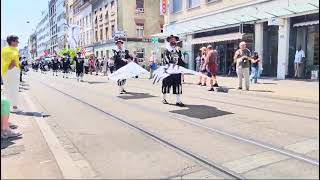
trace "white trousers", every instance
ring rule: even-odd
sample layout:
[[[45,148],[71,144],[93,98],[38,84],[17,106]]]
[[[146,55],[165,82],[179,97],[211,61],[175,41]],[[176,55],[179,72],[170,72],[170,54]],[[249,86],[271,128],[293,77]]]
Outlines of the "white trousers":
[[[239,86],[238,87],[242,88],[242,78],[246,79],[245,80],[245,86],[248,91],[249,89],[249,76],[250,78],[249,72],[249,68],[247,68],[237,67],[236,70],[238,77],[239,82]]]
[[[17,106],[18,101],[19,83],[20,70],[18,68],[14,67],[13,69],[7,71],[7,74],[2,77],[3,79],[3,84],[4,88],[3,92],[5,96],[9,99],[11,105],[13,106]]]

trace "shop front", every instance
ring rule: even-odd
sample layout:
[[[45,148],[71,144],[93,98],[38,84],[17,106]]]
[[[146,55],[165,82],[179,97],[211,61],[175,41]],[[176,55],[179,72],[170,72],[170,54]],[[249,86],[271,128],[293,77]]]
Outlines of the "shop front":
[[[292,77],[294,76],[294,59],[295,53],[300,45],[305,53],[305,60],[300,67],[300,74],[297,76],[300,78],[305,78],[310,79],[312,75],[315,76],[316,71],[318,79],[319,65],[319,15],[318,13],[312,14],[291,18],[290,44],[289,59],[289,76]]]
[[[193,52],[194,56],[193,59],[195,59],[199,53],[199,49],[202,47],[207,47],[209,44],[214,46],[218,52],[219,57],[218,58],[218,74],[223,75],[228,75],[231,71],[233,64],[233,57],[235,52],[239,47],[239,43],[244,40],[247,44],[247,46],[251,51],[254,46],[254,30],[253,25],[247,23],[242,30],[240,25],[238,26],[226,29],[222,29],[203,33],[199,33],[194,35],[194,39],[192,40],[193,48]],[[212,36],[205,36],[210,35]]]

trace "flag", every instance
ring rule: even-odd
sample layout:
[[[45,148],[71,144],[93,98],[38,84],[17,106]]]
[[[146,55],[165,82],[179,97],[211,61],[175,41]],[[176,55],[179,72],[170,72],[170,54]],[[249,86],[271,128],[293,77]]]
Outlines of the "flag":
[[[83,47],[81,52],[84,57],[86,53],[86,49],[84,48]]]

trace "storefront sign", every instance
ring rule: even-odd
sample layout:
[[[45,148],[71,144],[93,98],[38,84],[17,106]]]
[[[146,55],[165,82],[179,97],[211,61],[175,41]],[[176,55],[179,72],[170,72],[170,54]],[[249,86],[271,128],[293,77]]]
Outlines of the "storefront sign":
[[[276,25],[280,26],[284,24],[284,23],[283,19],[274,17],[272,19],[271,17],[268,21],[268,24],[269,26]]]

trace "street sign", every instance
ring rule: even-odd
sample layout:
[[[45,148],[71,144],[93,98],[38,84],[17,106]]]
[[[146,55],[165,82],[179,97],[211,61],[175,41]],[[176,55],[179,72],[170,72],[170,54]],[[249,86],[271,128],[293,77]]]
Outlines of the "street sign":
[[[159,39],[156,37],[152,37],[151,40],[151,42],[155,44],[159,42]]]
[[[115,37],[119,38],[126,37],[126,32],[122,31],[118,31],[114,32],[114,37]]]

